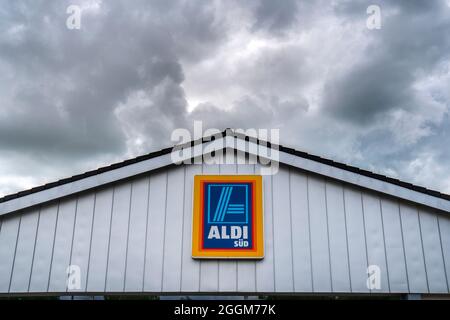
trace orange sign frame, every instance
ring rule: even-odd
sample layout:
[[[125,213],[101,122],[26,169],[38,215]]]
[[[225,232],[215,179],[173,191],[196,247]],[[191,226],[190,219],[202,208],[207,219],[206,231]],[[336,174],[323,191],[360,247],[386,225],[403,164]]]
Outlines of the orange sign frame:
[[[258,175],[196,175],[194,178],[194,196],[193,217],[192,240],[192,258],[221,259],[262,259],[264,256],[264,245],[263,198],[262,177]],[[224,183],[245,182],[253,184],[253,194],[252,198],[253,204],[251,213],[253,218],[251,222],[253,242],[251,248],[207,249],[202,246],[204,234],[203,230],[204,222],[204,190],[203,186],[205,182]]]

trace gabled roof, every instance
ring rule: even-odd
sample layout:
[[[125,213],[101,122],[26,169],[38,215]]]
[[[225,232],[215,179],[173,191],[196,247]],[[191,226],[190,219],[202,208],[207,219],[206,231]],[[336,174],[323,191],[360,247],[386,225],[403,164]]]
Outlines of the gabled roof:
[[[450,195],[446,194],[372,172],[280,145],[275,145],[228,129],[218,134],[191,141],[183,145],[177,146],[188,149],[200,144],[211,143],[220,139],[240,139],[257,145],[279,150],[280,154],[279,162],[365,188],[388,194],[444,211],[450,212]],[[154,170],[173,164],[170,157],[174,147],[164,149],[80,174],[9,195],[0,198],[0,215],[15,211],[89,189],[131,177],[135,175]],[[241,151],[248,153],[247,149]],[[235,146],[231,148],[238,150]]]

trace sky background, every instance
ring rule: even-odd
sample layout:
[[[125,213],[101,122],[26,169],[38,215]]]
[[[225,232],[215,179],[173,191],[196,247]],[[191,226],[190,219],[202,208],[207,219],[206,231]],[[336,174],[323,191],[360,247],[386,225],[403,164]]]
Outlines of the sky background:
[[[272,0],[180,1],[176,0],[138,1],[32,1],[6,0],[0,2],[0,196],[38,185],[172,145],[170,135],[175,128],[192,128],[193,120],[202,120],[204,128],[279,128],[281,144],[441,191],[450,194],[450,0],[366,1],[312,1]],[[72,4],[82,7],[81,30],[71,30],[66,27],[67,7]],[[373,3],[381,8],[381,29],[368,30],[366,8]]]

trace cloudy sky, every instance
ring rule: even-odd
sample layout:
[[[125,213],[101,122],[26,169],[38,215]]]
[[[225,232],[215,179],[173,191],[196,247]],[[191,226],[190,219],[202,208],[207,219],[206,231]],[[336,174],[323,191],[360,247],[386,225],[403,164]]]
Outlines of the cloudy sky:
[[[323,1],[262,0],[190,1],[175,0],[91,1],[31,1],[8,0],[0,2],[0,196],[171,145],[170,134],[174,128],[191,128],[194,120],[203,120],[204,127],[227,128],[279,128],[281,144],[450,193],[450,0]],[[78,5],[81,9],[81,28],[71,30],[66,27],[68,5]],[[367,7],[374,4],[381,8],[381,29],[367,29]]]

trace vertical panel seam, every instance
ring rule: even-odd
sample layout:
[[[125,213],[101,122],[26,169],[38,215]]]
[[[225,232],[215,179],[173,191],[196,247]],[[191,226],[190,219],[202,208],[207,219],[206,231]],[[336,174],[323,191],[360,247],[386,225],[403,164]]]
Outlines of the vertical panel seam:
[[[51,256],[49,273],[47,285],[47,291],[48,293],[49,289],[51,277],[53,265],[54,251],[56,239],[56,235],[57,227],[59,219],[59,215],[60,205],[61,200],[59,200],[57,206],[56,220],[55,224],[53,240],[52,247]]]
[[[149,215],[150,201],[150,184],[151,176],[149,176],[148,179],[147,201],[146,216],[146,225],[145,234],[144,253],[144,262],[142,280],[142,292],[146,291],[145,290],[145,280],[146,268],[147,252],[147,248],[148,228]]]
[[[239,262],[235,261],[235,291],[238,291],[239,288],[238,283],[238,263]]]
[[[405,267],[407,284],[408,292],[408,293],[412,292],[410,290],[409,278],[408,271],[408,266],[406,256],[406,249],[404,240],[403,225],[401,211],[401,206],[399,201],[397,201],[399,215],[400,221],[400,226],[401,232],[402,242],[404,257]]]
[[[3,220],[3,216],[0,216],[0,236],[1,234]]]
[[[85,291],[89,290],[88,289],[88,285],[90,269],[90,264],[92,248],[92,244],[93,232],[95,217],[96,205],[97,191],[95,191],[94,194],[94,201],[92,215],[91,225],[90,236],[89,251],[87,265],[87,270]]]
[[[367,244],[366,225],[366,221],[365,214],[363,197],[363,193],[361,188],[359,188],[359,193],[361,200],[361,207],[363,222],[364,243],[366,250],[365,255],[366,253],[366,273],[369,266],[369,251],[367,248]],[[369,289],[369,292],[372,293],[372,289],[368,288],[366,289]]]
[[[363,198],[363,192],[361,188],[359,188],[360,197],[361,201],[362,214],[363,222],[363,230],[365,246],[366,263],[366,276],[367,274],[367,269],[369,265],[369,255],[367,243],[366,226],[365,218],[365,214]],[[372,293],[372,289],[368,288],[370,293]]]
[[[348,273],[350,289],[350,292],[353,292],[352,283],[351,270],[350,257],[349,242],[348,238],[347,219],[347,212],[345,196],[345,187],[346,186],[342,185],[343,209],[344,207],[344,223],[345,227],[346,245],[347,255]]]
[[[273,266],[273,280],[274,290],[276,293],[276,273],[275,254],[275,231],[274,233],[275,227],[275,219],[274,210],[273,191],[273,175],[271,175],[271,204],[272,224],[272,240],[273,260],[272,262]]]
[[[3,220],[3,216],[0,216],[0,237],[1,235],[2,226]]]
[[[200,292],[201,290],[201,275],[202,267],[203,263],[202,265],[202,260],[200,260],[199,263],[199,281],[198,286]],[[202,162],[201,169],[201,173],[203,176],[203,168],[204,164]],[[193,186],[193,188],[194,190],[195,186]],[[194,191],[192,193],[193,195]],[[193,229],[193,226],[192,227]],[[192,239],[191,240],[192,242]]]
[[[311,288],[312,292],[315,292],[314,287],[314,273],[312,260],[312,256],[311,229],[311,219],[310,206],[309,187],[309,176],[310,175],[306,174],[306,178],[307,196],[307,202],[308,222],[308,227],[309,247],[310,264],[311,276]]]
[[[256,261],[253,261],[254,277],[254,287],[255,293],[257,290],[257,282],[256,265]],[[264,231],[264,213],[265,209],[263,206],[262,210],[263,210],[262,214],[263,224],[263,233]],[[257,173],[256,172],[256,166],[257,165],[253,164],[253,174]],[[263,193],[264,187],[262,184],[261,188],[261,192]],[[264,243],[264,239],[262,244],[265,251]],[[264,195],[265,194],[262,194],[262,199]],[[262,238],[265,239],[265,237]]]
[[[236,280],[234,286],[235,284],[235,290],[238,291],[239,289],[238,281],[239,277],[238,262],[236,261],[233,263],[235,264],[236,276]],[[237,162],[237,158],[233,158],[236,160],[234,173],[237,174],[238,174]],[[232,157],[237,157],[237,153],[234,153],[236,154]]]
[[[444,273],[446,281],[447,292],[449,292],[450,291],[448,278],[447,269],[444,253],[442,239],[441,235],[440,222],[439,215],[436,214],[436,216],[438,228],[439,239],[441,248],[441,252],[443,263],[444,269]]]
[[[380,196],[378,196],[380,209],[381,220],[382,232],[384,249],[385,261],[387,277],[388,289],[389,292],[391,292],[390,283],[389,267],[388,263],[387,254],[386,241],[385,236],[384,221],[382,205],[382,200]]]
[[[39,229],[40,219],[41,207],[40,205],[38,213],[38,217],[36,229],[34,245],[33,250],[33,255],[31,265],[31,269],[29,278],[27,291],[29,292],[30,288],[33,271],[35,255],[35,253],[37,238]]]
[[[108,277],[109,265],[110,247],[111,241],[111,236],[112,226],[113,214],[115,198],[115,186],[113,186],[112,194],[112,198],[110,214],[110,223],[109,228],[108,243],[108,247],[106,263],[105,277],[104,286],[104,291],[106,291],[107,281]]]
[[[12,279],[13,274],[14,270],[16,256],[18,240],[21,226],[21,222],[23,214],[21,211],[19,214],[19,220],[18,229],[15,242],[15,246],[14,250],[13,259],[10,272],[10,277],[8,287],[8,292],[10,292]]]
[[[166,171],[166,177],[165,196],[165,205],[164,216],[163,235],[163,244],[162,259],[161,278],[161,288],[160,290],[162,291],[164,287],[164,272],[165,252],[165,246],[166,228],[167,208],[167,203],[168,183],[168,177],[169,173],[170,172]]]
[[[428,293],[430,292],[428,274],[427,265],[425,256],[425,252],[423,242],[422,229],[421,224],[421,220],[419,210],[419,209],[416,205],[417,217],[419,225],[419,233],[421,246],[422,252],[423,262],[425,270],[425,277],[427,285],[427,289]]]
[[[1,233],[3,221],[3,216],[0,216],[0,239],[1,237]]]
[[[327,237],[328,250],[329,266],[329,276],[331,288],[331,292],[334,292],[333,283],[332,267],[331,262],[331,258],[330,239],[329,226],[328,207],[327,187],[327,181],[328,180],[324,179],[324,186],[325,206],[326,219]]]
[[[130,184],[130,192],[128,214],[127,231],[127,235],[125,257],[124,277],[123,282],[123,291],[125,291],[127,275],[128,255],[129,239],[130,229],[131,209],[132,205],[133,185],[133,181],[131,181]]]
[[[73,226],[72,235],[71,245],[69,263],[69,268],[72,264],[72,262],[73,248],[75,231],[77,220],[78,206],[78,202],[79,198],[78,195],[76,199],[75,212],[74,222]],[[66,292],[68,292],[68,286],[66,283]]]
[[[265,225],[266,221],[265,221],[264,217],[266,210],[265,192],[264,189],[265,186],[264,179],[262,179],[262,187],[261,185],[262,191],[262,201],[263,211],[262,215],[264,223],[263,226],[263,231],[265,235]],[[257,265],[255,260],[254,265],[254,276],[255,284],[254,288],[256,293],[258,290],[258,280],[257,282],[258,277],[257,276],[258,271]],[[263,238],[264,252],[264,256],[266,253],[266,248],[267,250],[266,243],[266,237]],[[255,163],[254,166],[254,172],[256,175],[257,168]]]
[[[296,288],[295,285],[294,260],[293,239],[292,218],[292,203],[291,182],[291,170],[289,166],[288,168],[288,185],[289,205],[289,210],[290,230],[291,250],[291,264],[292,280],[293,280],[292,284],[292,288],[295,293]]]
[[[217,291],[220,291],[220,261],[217,261]],[[221,174],[221,166],[220,164],[218,165],[219,169],[219,174]],[[225,151],[226,153],[226,150]],[[226,157],[226,154],[225,155]]]
[[[181,236],[181,247],[180,258],[180,278],[179,291],[182,291],[183,269],[183,261],[184,253],[183,255],[184,249],[184,223],[185,217],[186,191],[185,193],[186,185],[186,166],[183,166],[183,194],[182,211],[182,215]]]

